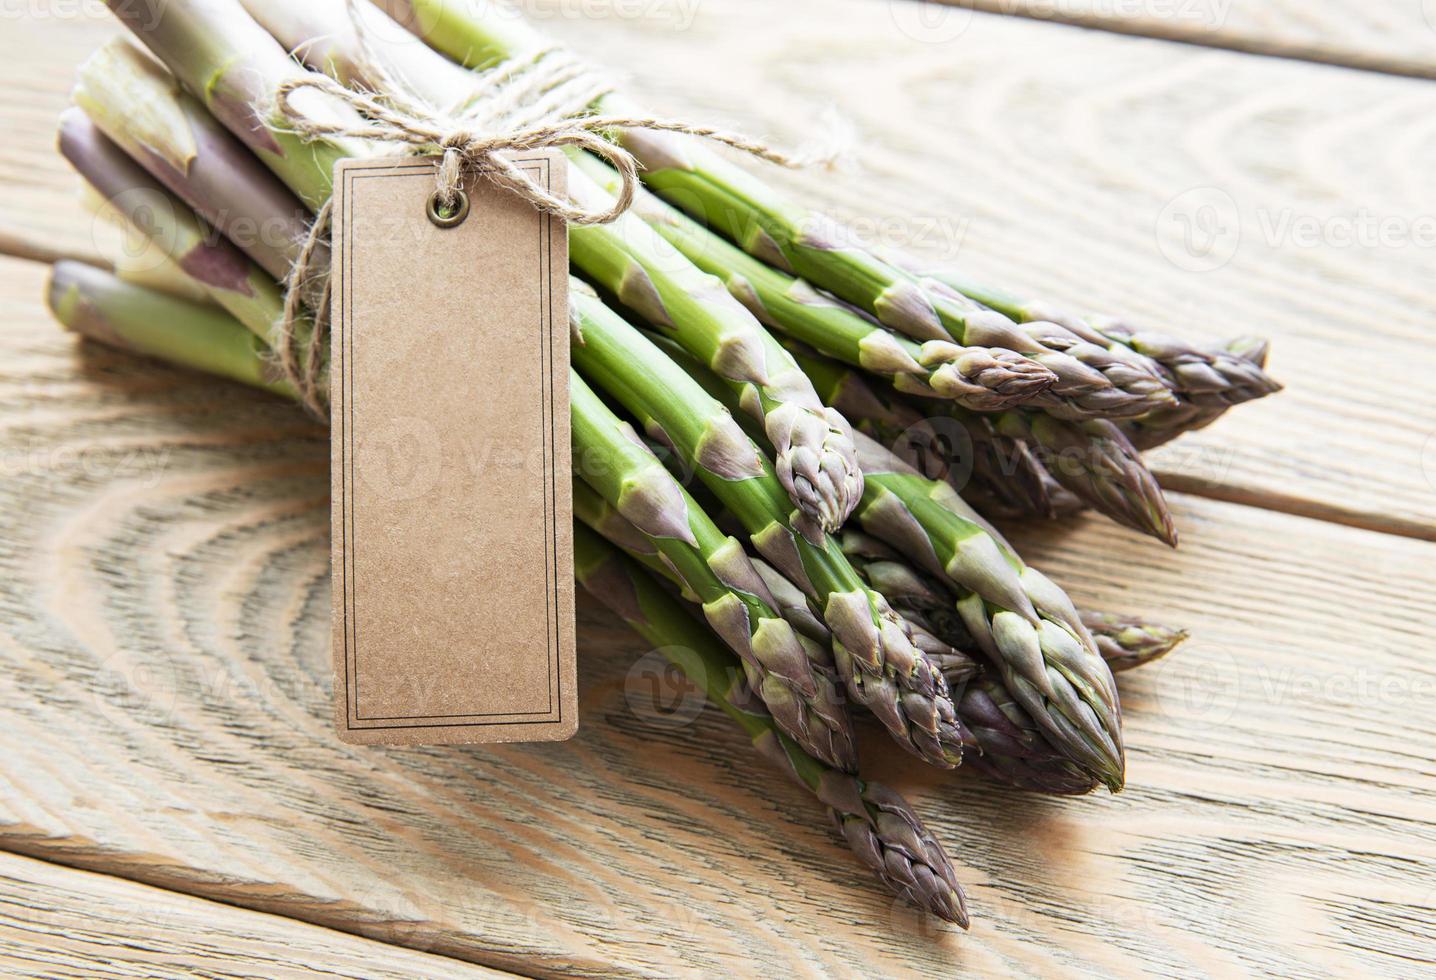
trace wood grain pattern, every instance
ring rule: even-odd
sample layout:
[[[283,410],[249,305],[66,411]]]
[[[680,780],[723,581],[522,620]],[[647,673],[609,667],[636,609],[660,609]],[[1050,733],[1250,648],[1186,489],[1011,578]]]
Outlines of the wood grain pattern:
[[[0,261],[0,351],[10,367],[0,385],[0,678],[0,847],[531,975],[671,975],[685,971],[863,975],[982,973],[1404,975],[1430,965],[1436,788],[1427,753],[1436,714],[1436,670],[1426,653],[1436,545],[1195,498],[1176,498],[1188,538],[1179,554],[1095,520],[1018,535],[1023,552],[1094,606],[1142,612],[1193,628],[1196,638],[1170,663],[1126,680],[1131,786],[1122,796],[1055,802],[995,791],[974,776],[929,771],[866,729],[865,764],[908,794],[954,854],[977,916],[971,934],[956,934],[893,903],[835,841],[806,796],[754,761],[748,747],[710,710],[686,725],[653,713],[641,645],[590,605],[582,611],[580,736],[566,745],[390,750],[341,745],[330,730],[325,438],[287,404],[74,342],[49,325],[38,301],[42,268]]]
[[[822,112],[836,101],[861,139],[849,173],[770,176],[798,186],[884,244],[907,246],[1000,283],[1079,308],[1128,314],[1139,324],[1215,340],[1250,332],[1274,338],[1273,371],[1290,386],[1282,396],[1247,406],[1153,457],[1167,485],[1189,492],[1425,538],[1436,537],[1436,362],[1428,337],[1436,296],[1436,90],[1425,83],[980,15],[957,38],[920,38],[893,16],[900,0],[791,0],[780,19],[758,0],[694,6],[662,0],[643,18],[619,15],[632,6],[598,7],[613,14],[579,19],[559,0],[531,4],[542,26],[625,73],[660,109],[711,119],[795,145],[837,128]],[[0,155],[0,221],[60,248],[90,249],[92,220],[78,208],[73,174],[52,161],[50,123],[63,103],[75,62],[113,28],[106,20],[51,21],[0,36],[0,79],[28,100],[0,105],[0,120],[14,135]],[[1196,222],[1191,252],[1182,236],[1186,219]]]
[[[247,911],[116,878],[81,871],[0,852],[0,971],[9,976],[75,977],[92,979],[145,977],[294,978],[322,975],[340,978],[375,978],[452,977],[458,980],[500,980],[511,975],[368,940],[279,917]]]
[[[1427,78],[1436,77],[1436,4],[1421,0],[1367,0],[1361,3],[1302,3],[1291,0],[931,0],[958,8],[951,20],[933,12],[921,15],[932,30],[955,31],[973,10],[1237,50],[1251,53],[1356,67],[1369,70]]]

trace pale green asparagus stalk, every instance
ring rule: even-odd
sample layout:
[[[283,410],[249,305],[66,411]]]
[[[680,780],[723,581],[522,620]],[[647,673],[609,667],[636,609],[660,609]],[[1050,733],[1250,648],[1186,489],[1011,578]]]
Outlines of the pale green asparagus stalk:
[[[916,648],[883,597],[866,588],[830,536],[794,531],[791,505],[773,475],[769,462],[739,427],[730,413],[635,329],[592,297],[575,289],[573,306],[583,341],[573,347],[573,359],[582,374],[622,404],[643,426],[649,436],[672,448],[744,526],[756,551],[803,589],[831,632],[839,673],[854,700],[870,708],[900,743],[934,765],[949,767],[960,763],[963,737],[942,677]]]
[[[72,108],[61,115],[58,143],[61,153],[112,208],[155,243],[176,269],[268,343],[284,302],[276,281],[223,236],[215,233],[93,125],[82,111]]]
[[[648,192],[637,196],[635,212],[698,267],[723,281],[730,293],[747,307],[761,322],[848,364],[890,379],[897,388],[915,395],[951,399],[975,411],[997,411],[1035,397],[1055,383],[1055,376],[1035,361],[1001,348],[964,348],[942,339],[920,344],[894,334],[862,312],[822,294],[807,283],[763,264]],[[612,168],[588,155],[579,165],[612,191],[618,179]]]
[[[729,654],[639,567],[581,526],[575,528],[575,571],[580,583],[679,668],[720,709],[745,731],[761,754],[792,775],[828,806],[838,829],[862,862],[904,900],[966,928],[968,920],[964,896],[949,859],[909,805],[896,792],[830,767],[805,752],[777,728],[772,719],[733,688],[742,685]]]
[[[571,406],[576,473],[638,531],[701,608],[708,625],[740,656],[750,683],[787,734],[814,755],[838,769],[855,771],[856,755],[846,708],[827,674],[813,669],[807,640],[776,612],[772,597],[737,539],[724,535],[633,432],[576,375],[571,378]],[[574,508],[581,519],[592,516],[595,531],[613,527],[580,490]]]
[[[249,149],[215,120],[204,106],[181,89],[168,71],[138,50],[128,38],[118,37],[104,44],[82,64],[72,98],[99,129],[191,209],[241,247],[272,279],[285,280],[307,235],[310,210],[273,174],[259,163]],[[315,264],[328,265],[326,257]]]
[[[839,414],[823,406],[796,365],[747,309],[634,215],[626,214],[610,224],[569,226],[571,262],[588,277],[652,323],[664,329],[716,372],[750,386],[750,410],[761,420],[774,451],[776,474],[791,498],[807,516],[826,530],[839,527],[861,495],[861,472],[857,469],[848,424]],[[467,74],[424,45],[395,42],[402,30],[372,6],[354,7],[366,21],[367,53],[343,2],[312,2],[299,9],[281,0],[244,0],[249,10],[287,46],[302,53],[311,65],[348,84],[384,85],[374,74],[374,56],[396,63],[397,75],[421,81],[424,96],[442,106],[459,105],[474,92]],[[605,190],[576,167],[569,168],[568,193],[583,206],[611,203]]]
[[[620,132],[620,141],[644,166],[644,180],[654,190],[769,265],[780,268],[872,313],[880,322],[916,340],[951,340],[964,347],[1000,347],[1028,355],[1050,369],[1058,379],[1046,397],[1053,409],[1067,417],[1135,417],[1171,401],[1168,388],[1135,357],[1118,356],[1054,324],[1020,325],[998,313],[951,301],[945,293],[928,290],[920,280],[874,255],[834,222],[790,200],[752,174],[727,161],[693,139],[635,129]],[[552,45],[522,22],[489,4],[457,4],[441,0],[389,0],[383,6],[433,46],[468,67],[483,67],[505,58],[532,55]],[[602,110],[632,114],[640,111],[616,94],[604,99]]]
[[[367,155],[371,150],[365,143],[339,138],[306,140],[297,135],[275,105],[275,94],[281,82],[305,75],[305,70],[233,0],[106,0],[114,15],[137,35],[188,92],[203,103],[213,117],[248,146],[311,210],[318,210],[330,196],[333,165],[343,157]],[[359,121],[352,109],[328,94],[304,88],[293,93],[294,106],[314,118],[351,126]]]
[[[97,342],[293,397],[292,389],[273,372],[264,342],[220,309],[122,281],[114,275],[80,262],[64,261],[53,266],[46,299],[57,320],[67,328]]]
[[[924,478],[860,433],[857,440],[868,477],[863,502],[856,513],[862,528],[890,545],[912,562],[949,585],[959,597],[957,606],[964,622],[1019,703],[1032,715],[1054,746],[1086,772],[1117,792],[1122,786],[1124,769],[1118,697],[1110,672],[1067,596],[1050,581],[1029,567],[945,483]]]

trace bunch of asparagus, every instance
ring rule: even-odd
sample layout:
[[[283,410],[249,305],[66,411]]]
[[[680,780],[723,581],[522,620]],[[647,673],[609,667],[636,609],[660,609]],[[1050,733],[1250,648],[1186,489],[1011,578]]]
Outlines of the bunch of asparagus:
[[[949,857],[898,793],[859,778],[852,709],[866,709],[905,749],[938,768],[969,762],[995,781],[1030,791],[1074,795],[1124,785],[1121,715],[1113,674],[1164,656],[1186,634],[1134,618],[1078,610],[1057,585],[1023,562],[989,519],[1063,515],[1086,507],[1175,545],[1172,517],[1138,450],[1208,423],[1228,407],[1278,389],[1262,369],[1266,345],[1245,339],[1214,348],[1141,331],[1107,317],[1069,315],[899,256],[881,255],[691,138],[633,129],[613,136],[642,163],[646,191],[615,223],[570,227],[575,345],[571,372],[577,573],[581,583],[694,679],[762,751],[818,796],[859,858],[903,898],[965,927],[964,898]],[[60,322],[91,339],[296,397],[275,356],[287,288],[316,314],[323,288],[292,274],[314,213],[329,197],[334,162],[395,149],[342,138],[299,139],[273,106],[279,86],[310,71],[372,88],[375,60],[435,105],[463,104],[474,71],[508,58],[541,57],[549,44],[494,5],[417,0],[386,5],[426,43],[406,43],[384,10],[341,0],[116,0],[112,9],[149,51],[117,39],[87,60],[60,129],[60,149],[112,213],[160,254],[141,281],[71,262],[54,267],[49,301]],[[599,159],[572,151],[569,184],[580,204],[611,200],[618,177]],[[302,89],[293,96],[313,118],[352,121],[356,110],[322,91]],[[636,111],[615,95],[602,109]]]

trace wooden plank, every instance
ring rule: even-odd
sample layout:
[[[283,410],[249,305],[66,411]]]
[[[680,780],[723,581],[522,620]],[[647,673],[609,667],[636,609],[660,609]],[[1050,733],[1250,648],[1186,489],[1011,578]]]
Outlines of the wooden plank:
[[[950,17],[931,12],[907,15],[925,31],[950,34],[961,29],[974,10],[1280,57],[1340,65],[1423,78],[1436,77],[1436,4],[1398,0],[1366,0],[1358,5],[1331,0],[1306,4],[1292,0],[931,0],[956,8]]]
[[[1101,973],[1399,975],[1431,962],[1436,782],[1424,750],[1436,727],[1436,668],[1426,656],[1436,545],[1184,496],[1175,500],[1189,537],[1177,554],[1092,519],[1018,535],[1022,550],[1093,606],[1150,614],[1192,628],[1196,638],[1169,663],[1125,680],[1131,787],[1120,796],[1056,802],[996,791],[973,775],[929,771],[866,728],[865,771],[901,788],[949,847],[970,890],[976,926],[964,936],[897,906],[835,841],[810,798],[765,767],[712,710],[685,725],[652,713],[642,645],[590,605],[581,612],[581,731],[572,744],[399,750],[342,745],[330,728],[325,437],[287,404],[78,343],[50,325],[39,305],[41,268],[1,262],[0,505],[0,847],[531,975],[671,975],[687,971],[901,975]]]
[[[1154,464],[1169,485],[1191,492],[1420,537],[1436,537],[1436,388],[1429,384],[1436,358],[1426,340],[1436,296],[1431,200],[1436,200],[1436,89],[1418,82],[980,15],[953,41],[912,37],[907,2],[835,1],[791,0],[780,18],[758,0],[732,0],[721,5],[656,4],[648,16],[566,17],[549,3],[542,25],[626,73],[664,111],[715,120],[793,144],[835,128],[821,113],[836,100],[861,137],[857,172],[772,176],[799,186],[885,243],[907,245],[997,282],[1082,308],[1121,312],[1153,327],[1214,339],[1256,332],[1274,338],[1273,368],[1290,389],[1279,397],[1239,408],[1210,429],[1155,455]],[[60,247],[88,248],[91,221],[77,209],[74,177],[51,160],[49,128],[78,59],[110,26],[80,19],[49,40],[56,22],[36,22],[0,38],[0,79],[26,96],[0,107],[0,122],[12,136],[0,149],[0,221]],[[1216,234],[1192,255],[1183,247],[1183,217]]]
[[[0,853],[0,970],[10,976],[109,978],[152,977],[302,977],[385,978],[446,977],[500,980],[511,975],[282,918],[199,899],[116,878],[68,868],[7,853]]]

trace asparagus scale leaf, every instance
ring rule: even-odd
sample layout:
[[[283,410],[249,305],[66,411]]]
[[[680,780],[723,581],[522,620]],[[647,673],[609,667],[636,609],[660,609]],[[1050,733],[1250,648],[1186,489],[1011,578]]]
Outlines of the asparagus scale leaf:
[[[1078,315],[1038,300],[1026,300],[949,271],[930,273],[963,294],[1020,322],[1042,321],[1058,323],[1093,344],[1103,344],[1114,350],[1129,349],[1159,365],[1164,379],[1175,393],[1210,403],[1218,401],[1230,406],[1278,392],[1282,386],[1263,371],[1262,365],[1222,346],[1189,343],[1173,336],[1140,329],[1109,315]]]
[[[828,675],[813,668],[814,655],[804,647],[811,643],[778,614],[773,598],[738,540],[723,534],[624,421],[615,416],[578,375],[569,380],[576,473],[616,509],[649,546],[699,604],[710,627],[740,656],[751,686],[791,738],[829,765],[848,772],[856,769],[856,754],[846,708]],[[575,507],[581,518],[590,515],[596,529],[615,526],[590,504],[580,489]]]
[[[1119,704],[1113,679],[1069,599],[1052,582],[1021,562],[1015,553],[946,483],[927,479],[860,434],[857,439],[868,476],[863,502],[856,515],[862,527],[947,584],[958,593],[957,607],[971,635],[996,667],[1008,688],[1062,753],[1115,792],[1122,787],[1124,770]]]
[[[968,921],[964,895],[947,855],[904,799],[895,791],[832,768],[807,754],[734,689],[730,656],[698,624],[641,569],[581,526],[575,528],[575,567],[580,583],[703,689],[711,701],[744,730],[760,753],[793,775],[828,807],[836,826],[858,858],[901,898],[965,929]]]

